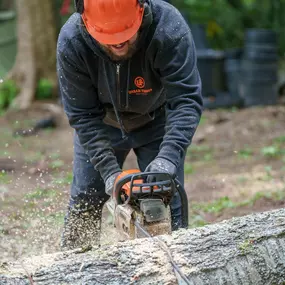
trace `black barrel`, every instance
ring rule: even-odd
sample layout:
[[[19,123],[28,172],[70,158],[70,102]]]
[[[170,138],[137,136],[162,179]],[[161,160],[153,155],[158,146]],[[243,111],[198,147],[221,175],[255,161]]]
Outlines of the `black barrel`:
[[[195,44],[196,49],[206,49],[210,48],[210,46],[208,42],[206,34],[206,30],[205,25],[201,24],[190,24],[191,31]]]
[[[241,69],[243,74],[244,80],[249,81],[265,82],[272,83],[277,82],[278,78],[278,64],[275,62],[262,62],[243,59],[241,63]]]
[[[197,65],[200,75],[202,83],[203,96],[207,97],[212,95],[213,93],[225,91],[226,90],[226,86],[224,70],[224,64],[225,56],[223,51],[218,51],[211,49],[197,49]]]
[[[277,46],[262,44],[245,44],[244,49],[244,54],[246,58],[251,60],[256,61],[277,62],[278,60],[278,50]]]
[[[258,44],[271,44],[274,46],[278,45],[277,44],[277,36],[276,32],[270,29],[266,29],[250,28],[252,29],[247,29],[245,32],[245,38],[244,36],[245,43]]]
[[[225,64],[224,66],[226,78],[227,88],[229,92],[231,97],[235,98],[234,102],[241,100],[239,89],[240,83],[240,78],[241,60],[243,49],[239,48],[234,48],[236,49],[232,49],[226,50],[226,55]]]
[[[244,58],[257,62],[278,62],[278,49],[277,36],[276,32],[272,30],[260,29],[249,29],[245,31],[244,52]]]
[[[244,84],[242,84],[241,89],[241,95],[243,98],[244,106],[251,107],[249,106],[268,105],[276,105],[278,102],[278,94],[277,85],[275,84],[266,84],[262,82],[247,82]]]
[[[278,79],[278,53],[277,36],[274,30],[258,29],[248,29],[245,33],[244,51],[241,63],[240,75],[241,83],[241,94],[245,106],[264,105],[274,105],[278,103],[277,83]]]

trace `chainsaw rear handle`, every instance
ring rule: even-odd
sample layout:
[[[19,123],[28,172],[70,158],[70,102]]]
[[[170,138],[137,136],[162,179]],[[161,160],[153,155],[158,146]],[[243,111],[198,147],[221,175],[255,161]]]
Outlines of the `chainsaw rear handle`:
[[[155,186],[161,187],[163,192],[165,186],[167,192],[169,189],[169,185],[171,186],[170,189],[174,194],[176,189],[179,194],[181,202],[182,226],[182,228],[188,228],[188,198],[184,188],[177,178],[173,178],[170,174],[166,173],[156,172],[137,172],[139,173],[134,173],[126,175],[117,181],[115,185],[114,194],[114,198],[117,204],[127,204],[130,200],[132,196],[134,187],[139,187],[140,191],[139,193],[155,193]],[[123,193],[122,189],[124,185],[130,181],[130,194],[125,202],[122,201],[121,196]],[[153,175],[162,180],[161,181],[153,182],[149,183],[145,182],[148,175]],[[150,192],[143,191],[149,186]],[[143,180],[143,183],[137,183],[136,180]]]

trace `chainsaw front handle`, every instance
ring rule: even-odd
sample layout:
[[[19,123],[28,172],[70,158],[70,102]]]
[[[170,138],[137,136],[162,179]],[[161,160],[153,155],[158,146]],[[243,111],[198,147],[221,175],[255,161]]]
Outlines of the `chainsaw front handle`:
[[[114,197],[118,205],[119,204],[127,204],[133,195],[134,194],[139,194],[156,193],[165,191],[169,191],[171,189],[175,189],[174,181],[168,173],[154,172],[139,172],[137,173],[127,174],[117,181],[115,185],[114,193]],[[159,181],[155,182],[146,182],[148,175],[156,176]],[[122,201],[121,196],[122,194],[126,194],[128,196],[126,201]]]
[[[182,206],[181,205],[182,217],[182,228],[188,228],[188,199],[184,188],[177,178],[173,178],[170,174],[166,173],[156,172],[138,172],[136,173],[127,174],[116,182],[114,190],[114,199],[118,205],[123,204],[128,204],[133,194],[144,193],[156,193],[166,191],[173,191],[172,195],[177,191],[180,197]],[[146,182],[148,175],[156,176],[159,181],[150,183]],[[128,182],[129,184],[127,188],[129,192],[123,191],[124,187]],[[127,196],[124,202],[120,196],[125,194]]]

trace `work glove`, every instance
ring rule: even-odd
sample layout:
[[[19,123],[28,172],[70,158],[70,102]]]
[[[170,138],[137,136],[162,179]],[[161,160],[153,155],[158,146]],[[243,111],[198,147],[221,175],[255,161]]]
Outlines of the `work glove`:
[[[106,194],[107,194],[112,197],[112,194],[114,190],[115,182],[116,179],[121,172],[117,172],[108,177],[105,183],[105,190]]]
[[[156,158],[146,167],[145,172],[149,172],[168,173],[173,179],[176,175],[177,169],[175,165],[173,163],[166,159],[162,158]],[[149,175],[147,178],[147,182],[150,183],[152,182],[156,182],[156,176],[154,175]]]

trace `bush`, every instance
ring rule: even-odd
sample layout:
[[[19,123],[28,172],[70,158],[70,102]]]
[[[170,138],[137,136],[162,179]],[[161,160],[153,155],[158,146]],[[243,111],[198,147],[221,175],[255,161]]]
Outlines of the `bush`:
[[[0,111],[2,111],[9,107],[12,102],[16,96],[18,92],[18,89],[16,83],[12,80],[6,80],[1,82],[0,85]]]
[[[283,56],[285,52],[285,40],[284,36],[285,30],[285,0],[214,0],[172,0],[172,4],[178,8],[191,24],[204,24],[206,28],[209,42],[212,48],[223,49],[234,47],[243,47],[243,39],[245,30],[249,28],[258,28],[273,29],[278,35],[280,51],[280,55]]]
[[[36,99],[41,100],[46,99],[48,99],[52,98],[53,88],[53,84],[47,79],[40,79],[37,86],[36,93]]]

